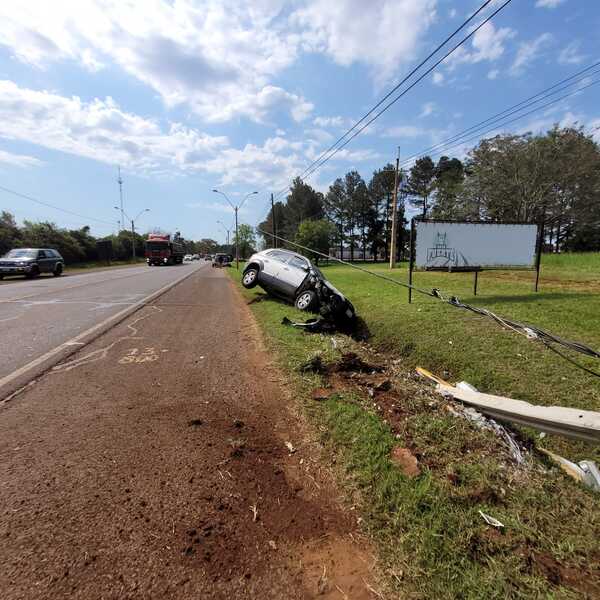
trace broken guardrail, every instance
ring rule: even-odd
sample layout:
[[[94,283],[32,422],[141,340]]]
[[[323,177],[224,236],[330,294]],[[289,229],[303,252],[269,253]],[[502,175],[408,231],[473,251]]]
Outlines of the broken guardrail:
[[[533,405],[527,402],[475,391],[464,386],[455,386],[439,378],[425,369],[418,367],[416,372],[437,384],[436,390],[443,395],[452,397],[477,408],[480,412],[501,421],[507,421],[534,428],[545,432],[582,440],[596,444],[600,444],[600,412],[565,407]]]

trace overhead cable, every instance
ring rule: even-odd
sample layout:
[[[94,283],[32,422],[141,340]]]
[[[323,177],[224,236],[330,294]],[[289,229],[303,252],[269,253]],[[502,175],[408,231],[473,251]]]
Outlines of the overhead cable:
[[[460,47],[465,43],[487,23],[509,4],[513,0],[505,0],[501,5],[475,27],[464,37],[431,66],[427,69],[405,89],[388,103],[342,143],[322,154],[320,158],[316,159],[303,173],[301,177],[305,178],[311,175],[320,168],[385,112],[394,104],[419,83],[437,67],[448,58]],[[340,138],[341,142],[356,127],[353,127]],[[285,188],[276,194],[277,199],[288,190]],[[425,62],[430,59],[433,53],[424,61]],[[372,114],[373,110],[367,114]],[[382,101],[377,106],[381,105]]]
[[[0,190],[12,194],[16,196],[50,208],[84,219],[87,221],[93,221],[109,225],[114,226],[116,222],[111,222],[80,214],[37,199],[33,197],[8,188],[0,185]]]
[[[406,289],[411,289],[421,294],[435,298],[451,306],[469,311],[489,318],[504,328],[511,330],[524,336],[528,339],[538,341],[558,355],[590,374],[600,378],[600,373],[590,369],[568,357],[559,351],[555,346],[560,346],[585,355],[590,358],[600,359],[600,352],[582,343],[564,339],[539,327],[505,318],[487,309],[466,304],[462,302],[455,296],[446,297],[438,288],[426,289],[383,275],[339,258],[321,252],[281,237],[275,234],[256,228],[257,231],[266,237],[269,236],[301,249],[360,271]]]

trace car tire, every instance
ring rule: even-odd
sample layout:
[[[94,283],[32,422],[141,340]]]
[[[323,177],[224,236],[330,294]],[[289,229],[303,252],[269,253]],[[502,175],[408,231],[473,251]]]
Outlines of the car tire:
[[[244,274],[242,278],[242,285],[247,289],[252,289],[257,285],[258,281],[258,274],[259,272],[257,268],[249,268]]]
[[[60,262],[59,264],[57,264],[53,272],[53,274],[55,277],[59,277],[62,275],[63,271],[63,266]]]
[[[0,281],[4,279],[4,275],[0,275]]]
[[[312,311],[316,310],[317,304],[318,302],[316,293],[312,290],[305,290],[298,295],[295,300],[294,304],[297,309],[303,311]]]

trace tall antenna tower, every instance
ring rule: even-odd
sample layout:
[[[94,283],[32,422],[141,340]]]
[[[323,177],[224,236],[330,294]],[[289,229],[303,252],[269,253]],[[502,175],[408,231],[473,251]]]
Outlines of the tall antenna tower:
[[[119,185],[120,208],[121,218],[121,228],[124,227],[124,215],[123,200],[122,187],[123,181],[121,175],[120,164],[118,167],[118,177],[117,181]]]

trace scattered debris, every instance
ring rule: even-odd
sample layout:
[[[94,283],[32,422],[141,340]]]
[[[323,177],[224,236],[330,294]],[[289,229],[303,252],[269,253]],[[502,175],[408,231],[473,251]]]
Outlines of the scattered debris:
[[[189,421],[188,422],[188,426],[193,427],[198,427],[202,425],[203,423],[204,422],[200,419],[193,419]]]
[[[539,448],[540,451],[547,456],[561,468],[564,472],[577,481],[596,491],[600,491],[600,472],[595,462],[587,460],[581,461],[577,464],[570,461],[544,448]]]
[[[289,451],[290,454],[294,454],[295,453],[297,449],[293,446],[291,442],[287,441],[286,443],[285,441],[285,445]]]
[[[277,550],[277,546],[275,541],[274,540],[270,540],[269,539],[268,544],[272,550]]]
[[[299,366],[298,371],[305,373],[313,373],[322,374],[326,372],[325,366],[320,355],[315,355],[308,361]]]
[[[384,371],[384,367],[377,365],[371,365],[363,361],[356,353],[350,352],[342,354],[340,360],[330,366],[329,370],[333,372],[348,372],[371,373],[380,373]]]
[[[244,427],[244,422],[241,420],[236,418],[233,423],[233,425],[236,429],[240,429]]]
[[[479,510],[479,513],[485,521],[488,524],[494,527],[499,528],[505,528],[504,524],[499,521],[493,517]]]
[[[253,514],[253,522],[256,522],[258,518],[258,508],[256,504],[255,504],[250,507],[250,508]]]
[[[416,477],[421,474],[417,459],[408,448],[397,446],[392,449],[390,459],[393,464],[400,468],[404,475],[411,477]]]
[[[418,367],[416,372],[437,383],[436,391],[445,396],[450,396],[462,402],[476,406],[482,412],[496,419],[520,424],[544,431],[594,443],[600,443],[600,412],[564,407],[534,405],[527,402],[475,391],[465,386],[453,386],[447,382],[437,377],[425,369]]]
[[[321,388],[315,388],[312,392],[312,396],[313,400],[321,401],[324,400],[328,400],[330,396],[330,391],[325,388],[319,387]]]

